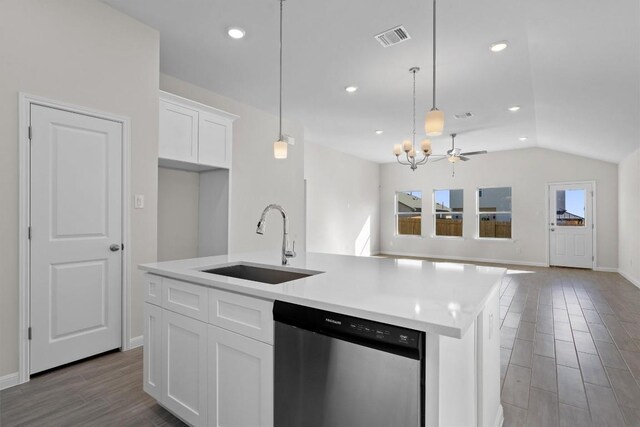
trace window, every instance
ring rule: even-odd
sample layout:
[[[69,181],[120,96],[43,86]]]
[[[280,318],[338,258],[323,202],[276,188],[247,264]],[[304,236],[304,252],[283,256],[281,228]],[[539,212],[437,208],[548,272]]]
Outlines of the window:
[[[497,187],[495,188],[482,188],[478,189],[478,201],[477,205],[478,225],[478,234],[479,238],[499,238],[510,239],[512,235],[512,192],[511,187]]]
[[[421,235],[422,201],[422,191],[402,191],[400,192],[396,192],[396,235]]]
[[[571,189],[569,190],[556,190],[556,222],[557,226],[584,227],[585,223],[586,189]]]
[[[434,190],[434,197],[433,209],[434,221],[435,236],[449,236],[462,237],[463,233],[463,190]]]

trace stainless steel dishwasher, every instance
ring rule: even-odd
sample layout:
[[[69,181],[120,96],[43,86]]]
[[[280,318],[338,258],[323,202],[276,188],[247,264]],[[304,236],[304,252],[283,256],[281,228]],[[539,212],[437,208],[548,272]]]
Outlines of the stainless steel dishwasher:
[[[424,353],[425,333],[419,331],[277,301],[273,310],[275,326],[275,427],[405,427],[424,426],[424,372],[425,368]]]

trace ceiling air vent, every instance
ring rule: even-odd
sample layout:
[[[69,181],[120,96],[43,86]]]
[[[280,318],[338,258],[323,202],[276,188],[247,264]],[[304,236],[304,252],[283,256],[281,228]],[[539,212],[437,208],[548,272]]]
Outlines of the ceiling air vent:
[[[384,47],[388,47],[402,42],[411,38],[411,37],[403,26],[398,26],[391,29],[385,31],[375,36],[375,39]]]
[[[470,112],[463,112],[465,113],[456,114],[453,116],[457,119],[466,119],[471,117],[474,115]]]

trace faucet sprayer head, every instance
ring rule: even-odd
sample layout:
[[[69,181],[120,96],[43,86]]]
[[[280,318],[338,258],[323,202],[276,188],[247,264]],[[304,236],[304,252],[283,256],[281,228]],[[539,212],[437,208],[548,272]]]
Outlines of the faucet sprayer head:
[[[265,221],[261,219],[258,223],[257,226],[256,233],[262,235],[264,234],[265,222]]]

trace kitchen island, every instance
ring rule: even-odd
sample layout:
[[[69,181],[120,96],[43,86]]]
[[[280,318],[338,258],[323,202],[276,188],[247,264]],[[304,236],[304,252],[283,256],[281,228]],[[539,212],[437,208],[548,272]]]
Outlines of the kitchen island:
[[[171,411],[192,425],[273,425],[273,304],[276,300],[425,332],[425,425],[499,426],[502,422],[499,387],[499,289],[505,269],[461,264],[369,257],[358,257],[310,253],[300,254],[284,267],[276,253],[250,253],[146,264],[139,267],[147,273],[145,293],[145,390]],[[207,273],[203,270],[239,264],[310,274],[306,277],[278,284],[270,284]]]

